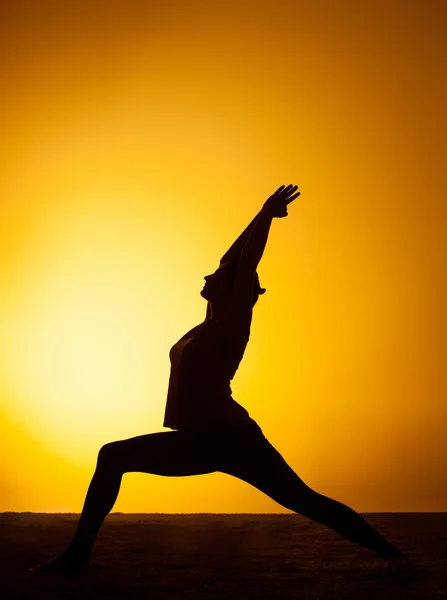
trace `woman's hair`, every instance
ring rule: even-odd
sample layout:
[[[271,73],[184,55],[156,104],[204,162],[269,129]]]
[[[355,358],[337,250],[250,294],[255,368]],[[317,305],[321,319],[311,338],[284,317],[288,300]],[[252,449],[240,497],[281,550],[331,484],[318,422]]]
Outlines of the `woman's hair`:
[[[230,288],[232,290],[238,266],[238,260],[231,260],[226,263],[227,277],[227,281]],[[258,273],[255,273],[255,278],[253,294],[253,306],[255,305],[260,295],[264,294],[266,291],[266,289],[261,287],[260,285]]]

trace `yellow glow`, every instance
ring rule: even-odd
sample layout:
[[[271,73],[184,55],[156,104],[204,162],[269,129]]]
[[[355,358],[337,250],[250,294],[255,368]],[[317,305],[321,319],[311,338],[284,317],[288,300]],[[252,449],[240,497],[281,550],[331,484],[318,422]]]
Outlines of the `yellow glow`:
[[[31,2],[22,10],[11,8],[0,38],[11,65],[10,81],[1,101],[0,122],[6,147],[1,159],[0,244],[0,448],[6,459],[0,484],[0,510],[79,511],[102,443],[161,430],[169,375],[169,348],[189,329],[205,318],[206,304],[200,295],[204,276],[216,268],[220,258],[279,184],[298,183],[303,195],[290,207],[288,219],[275,221],[258,273],[267,292],[256,305],[250,343],[233,386],[234,396],[259,423],[268,438],[309,485],[362,511],[447,510],[447,488],[440,477],[447,467],[445,424],[445,282],[445,213],[442,195],[444,124],[440,76],[445,43],[440,6],[429,3],[408,12],[405,3],[324,3],[290,2],[238,3],[227,0],[210,9],[202,3],[174,2],[175,9],[110,1],[106,17],[99,8],[67,2],[51,11]],[[281,507],[246,484],[223,475],[175,479],[132,474],[125,477],[115,510],[158,512],[285,512]]]
[[[158,326],[151,315],[151,305],[141,303],[147,281],[141,279],[141,263],[135,238],[138,225],[134,222],[129,232],[118,214],[109,214],[114,198],[111,190],[101,198],[96,190],[90,197],[66,199],[63,214],[50,213],[41,225],[39,233],[41,244],[33,252],[30,273],[19,292],[22,304],[8,324],[8,374],[18,401],[9,407],[18,419],[22,415],[22,424],[32,430],[39,422],[38,437],[42,443],[54,446],[65,456],[89,461],[98,444],[98,439],[109,439],[118,422],[125,432],[134,422],[146,420],[153,427],[156,421],[150,399],[158,391],[156,382],[148,380],[148,372],[161,367],[162,358],[157,351]],[[103,208],[102,213],[92,209],[92,203]],[[74,213],[67,206],[79,208]],[[129,411],[129,399],[133,407]]]

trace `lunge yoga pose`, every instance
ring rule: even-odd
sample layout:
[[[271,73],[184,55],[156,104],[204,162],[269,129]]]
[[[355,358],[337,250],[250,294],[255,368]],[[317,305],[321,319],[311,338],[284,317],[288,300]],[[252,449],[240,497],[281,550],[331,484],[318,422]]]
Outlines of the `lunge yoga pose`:
[[[389,564],[406,560],[402,552],[385,539],[350,507],[318,493],[306,485],[265,437],[261,429],[244,408],[233,399],[230,385],[249,341],[253,307],[264,290],[260,286],[256,270],[263,254],[273,219],[287,217],[287,206],[300,195],[297,185],[282,186],[265,201],[259,213],[223,257],[217,270],[206,278],[201,294],[208,302],[205,321],[188,331],[170,350],[171,369],[164,425],[174,431],[154,433],[106,444],[99,451],[96,469],[91,481],[74,538],[65,552],[37,568],[42,570],[74,572],[88,568],[91,550],[100,527],[116,501],[123,474],[129,472],[141,472],[166,476],[193,476],[219,471],[234,476],[254,486],[286,508],[333,529],[346,538],[377,553]]]

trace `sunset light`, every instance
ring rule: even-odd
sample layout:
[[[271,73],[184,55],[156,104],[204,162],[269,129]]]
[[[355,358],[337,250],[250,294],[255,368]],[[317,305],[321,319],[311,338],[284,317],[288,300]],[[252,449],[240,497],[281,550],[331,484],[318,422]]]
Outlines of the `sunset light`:
[[[322,12],[313,3],[281,2],[261,9],[257,3],[223,3],[214,11],[179,2],[171,12],[160,3],[138,3],[138,10],[128,10],[125,3],[111,2],[106,14],[93,2],[78,11],[62,4],[50,11],[33,2],[24,13],[10,11],[0,37],[10,59],[10,81],[0,102],[3,138],[0,214],[0,449],[4,458],[0,499],[0,511],[79,512],[102,444],[161,430],[168,386],[170,348],[187,331],[205,319],[206,302],[200,295],[205,275],[213,272],[229,247],[280,184],[298,183],[301,193],[284,219],[275,219],[258,273],[266,292],[255,305],[250,342],[232,386],[235,400],[245,407],[300,477],[315,489],[365,511],[443,511],[447,506],[445,422],[446,416],[442,318],[445,288],[441,275],[445,253],[445,215],[441,195],[445,166],[440,159],[444,100],[440,90],[441,54],[436,49],[440,34],[424,27],[424,8],[402,12],[391,2],[386,17],[369,7],[343,12],[332,3]],[[114,510],[128,512],[287,512],[280,505],[243,482],[222,473],[180,479],[132,473],[126,476]],[[418,52],[409,32],[418,29]]]

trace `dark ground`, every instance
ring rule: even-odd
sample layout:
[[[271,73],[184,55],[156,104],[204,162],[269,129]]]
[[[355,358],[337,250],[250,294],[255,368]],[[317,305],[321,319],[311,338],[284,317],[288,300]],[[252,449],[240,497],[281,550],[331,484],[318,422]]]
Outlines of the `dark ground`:
[[[1,599],[98,599],[235,599],[376,600],[447,600],[447,513],[369,513],[363,515],[372,525],[409,555],[418,570],[410,575],[401,572],[387,573],[380,558],[323,526],[297,515],[220,514],[175,515],[167,514],[111,514],[106,520],[96,542],[92,556],[93,569],[88,575],[72,576],[29,572],[29,567],[41,564],[65,548],[74,532],[78,514],[0,513],[0,573]]]

